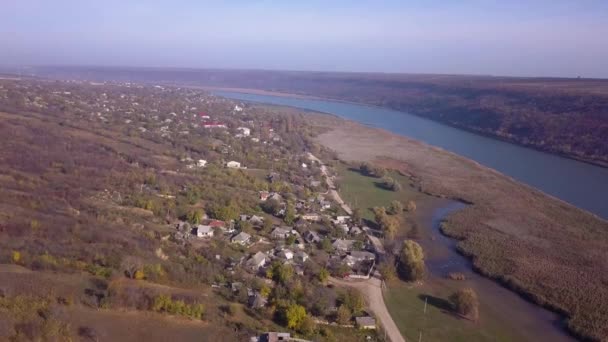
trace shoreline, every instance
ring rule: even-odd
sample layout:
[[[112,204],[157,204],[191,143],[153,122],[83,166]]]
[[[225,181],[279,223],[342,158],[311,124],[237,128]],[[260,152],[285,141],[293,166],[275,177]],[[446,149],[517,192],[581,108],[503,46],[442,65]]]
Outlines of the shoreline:
[[[187,86],[186,88],[198,89],[211,92],[216,91],[230,92],[244,94],[273,96],[287,98],[291,98],[317,100],[357,105],[387,110],[413,115],[420,118],[431,121],[450,127],[481,136],[497,140],[517,146],[534,150],[540,152],[559,157],[576,161],[595,166],[608,169],[608,162],[591,160],[559,152],[541,148],[535,145],[524,144],[501,136],[476,130],[442,121],[432,119],[423,115],[420,115],[414,112],[407,112],[398,109],[365,103],[311,95],[289,93],[277,91],[248,88],[203,86]],[[331,113],[324,113],[322,114],[335,115]],[[261,102],[249,101],[256,103],[263,103]]]

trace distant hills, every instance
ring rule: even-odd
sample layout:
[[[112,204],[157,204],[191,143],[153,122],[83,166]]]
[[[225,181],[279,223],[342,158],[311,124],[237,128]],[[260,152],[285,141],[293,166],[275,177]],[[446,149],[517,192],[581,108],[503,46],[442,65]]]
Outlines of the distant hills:
[[[33,69],[34,74],[45,77],[95,80],[100,81],[129,81],[163,83],[196,86],[247,88],[311,96],[376,105],[408,112],[464,129],[552,153],[608,167],[608,80],[593,79],[532,78],[454,75],[309,72],[286,71],[187,69],[174,69],[95,67],[38,67]]]

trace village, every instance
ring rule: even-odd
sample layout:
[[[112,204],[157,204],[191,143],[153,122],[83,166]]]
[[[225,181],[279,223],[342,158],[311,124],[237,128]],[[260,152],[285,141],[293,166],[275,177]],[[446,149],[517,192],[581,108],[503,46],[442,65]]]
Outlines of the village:
[[[144,237],[153,237],[153,250],[123,250],[119,256],[123,261],[111,266],[99,259],[100,251],[93,253],[86,270],[95,276],[101,275],[110,281],[120,281],[121,275],[135,282],[132,291],[144,291],[149,283],[169,284],[190,287],[194,284],[208,286],[222,299],[243,306],[248,314],[260,322],[274,322],[273,330],[282,327],[283,331],[270,331],[268,323],[255,328],[255,339],[261,341],[286,340],[284,336],[316,336],[329,341],[338,327],[343,337],[361,330],[364,337],[381,340],[376,319],[365,307],[363,296],[353,289],[337,288],[330,283],[332,278],[365,280],[378,275],[377,264],[383,253],[377,242],[381,232],[371,227],[336,196],[335,171],[319,159],[333,160],[331,152],[311,143],[315,131],[298,114],[227,100],[196,90],[157,85],[149,86],[127,83],[97,83],[81,81],[40,83],[32,82],[0,83],[0,111],[34,111],[45,107],[49,114],[60,117],[63,125],[102,135],[120,143],[125,135],[132,143],[121,145],[120,159],[138,175],[119,174],[85,196],[87,202],[105,212],[109,208],[121,208],[108,212],[124,228],[125,222],[130,222],[129,235],[136,241]],[[74,259],[67,248],[64,255],[43,253],[41,261],[50,258]],[[68,175],[78,164],[56,161]],[[68,271],[74,267],[66,261],[65,265],[41,266]],[[219,315],[236,310],[219,305]],[[35,252],[22,249],[19,253],[33,255],[32,260],[36,261]],[[115,308],[127,305],[115,299]],[[111,301],[111,293],[103,294]],[[253,328],[246,328],[250,337]]]

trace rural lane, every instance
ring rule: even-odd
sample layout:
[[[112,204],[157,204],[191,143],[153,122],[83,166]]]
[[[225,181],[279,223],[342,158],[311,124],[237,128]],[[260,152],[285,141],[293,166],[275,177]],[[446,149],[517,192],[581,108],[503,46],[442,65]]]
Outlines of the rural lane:
[[[373,277],[367,280],[360,281],[360,280],[347,281],[331,277],[330,279],[330,283],[340,286],[352,287],[360,291],[365,297],[371,310],[380,322],[391,342],[405,342],[405,340],[401,334],[397,326],[389,313],[383,298],[381,283],[381,280]]]
[[[352,210],[343,200],[339,194],[336,190],[332,177],[329,176],[326,165],[318,158],[312,154],[313,153],[308,152],[308,158],[311,160],[316,162],[320,164],[320,168],[322,173],[325,177],[329,189],[329,193],[332,197],[342,208],[348,215],[352,215]]]

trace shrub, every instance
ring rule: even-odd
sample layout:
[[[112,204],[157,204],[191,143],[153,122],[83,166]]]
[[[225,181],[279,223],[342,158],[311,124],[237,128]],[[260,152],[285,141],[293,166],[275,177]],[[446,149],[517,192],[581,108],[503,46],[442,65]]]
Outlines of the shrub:
[[[478,300],[477,295],[473,289],[469,288],[464,289],[460,290],[450,296],[449,300],[452,305],[454,310],[459,314],[465,317],[467,317],[473,320],[477,320],[479,316],[479,304]]]

